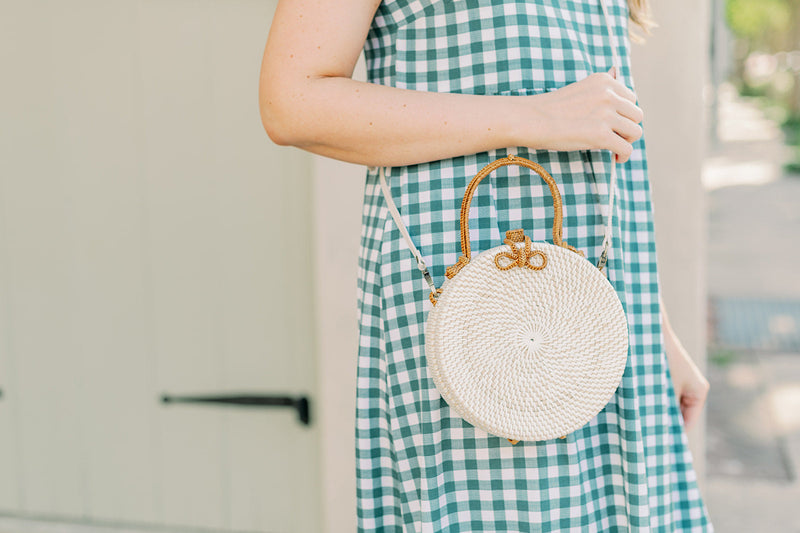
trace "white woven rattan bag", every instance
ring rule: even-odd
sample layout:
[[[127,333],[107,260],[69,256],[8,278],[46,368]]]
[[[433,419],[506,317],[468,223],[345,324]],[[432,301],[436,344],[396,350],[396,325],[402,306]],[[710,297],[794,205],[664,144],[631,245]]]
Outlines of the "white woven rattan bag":
[[[522,440],[538,441],[561,437],[582,427],[603,409],[619,386],[628,358],[628,329],[626,316],[616,291],[603,273],[611,240],[616,172],[613,153],[606,231],[601,256],[596,266],[562,240],[562,200],[555,180],[541,165],[513,154],[490,163],[477,173],[466,189],[461,208],[461,254],[457,263],[446,269],[446,281],[437,289],[395,206],[381,167],[380,182],[389,210],[415,258],[431,290],[432,307],[425,323],[425,354],[429,372],[436,387],[451,409],[472,425],[516,443]],[[548,184],[553,203],[553,243],[534,242],[520,229],[508,231],[504,243],[472,257],[469,228],[469,213],[472,196],[482,180],[498,167],[517,164],[535,171]]]

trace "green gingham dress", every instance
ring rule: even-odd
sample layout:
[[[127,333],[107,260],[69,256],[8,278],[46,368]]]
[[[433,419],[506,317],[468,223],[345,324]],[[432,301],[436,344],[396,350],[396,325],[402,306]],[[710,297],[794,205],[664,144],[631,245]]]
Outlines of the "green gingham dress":
[[[666,362],[661,326],[651,193],[643,138],[636,141],[630,161],[617,165],[618,187],[607,273],[626,311],[630,335],[629,360],[618,389],[597,417],[565,438],[515,444],[474,427],[453,413],[438,393],[427,370],[424,349],[424,324],[431,305],[427,286],[381,195],[377,167],[367,169],[359,263],[358,306],[360,334],[355,418],[358,531],[589,532],[714,532],[697,484],[686,434]],[[384,0],[377,9],[364,46],[369,82],[414,90],[494,95],[528,95],[551,91],[611,67],[613,58],[599,0]],[[512,153],[541,163],[556,179],[564,202],[563,237],[595,264],[601,252],[611,159],[610,151],[550,151],[514,146],[385,170],[392,194],[411,236],[423,256],[438,287],[445,281],[445,269],[459,257],[459,208],[467,184],[487,163]],[[521,228],[536,241],[551,241],[552,203],[546,184],[529,169],[512,164],[493,171],[477,189],[472,204],[470,228],[474,254],[500,244],[507,229]],[[627,0],[606,0],[622,66],[620,80],[633,89],[629,57]]]

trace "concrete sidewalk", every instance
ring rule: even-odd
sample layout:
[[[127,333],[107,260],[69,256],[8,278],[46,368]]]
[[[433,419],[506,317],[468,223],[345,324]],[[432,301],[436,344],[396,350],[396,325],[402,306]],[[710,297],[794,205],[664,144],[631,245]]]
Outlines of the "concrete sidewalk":
[[[710,336],[707,376],[711,384],[707,405],[707,478],[704,496],[717,533],[740,532],[800,533],[800,353],[774,351],[780,340],[796,340],[800,332],[800,324],[792,310],[800,309],[800,278],[797,267],[800,258],[800,176],[786,175],[781,168],[792,152],[783,144],[783,136],[776,124],[767,119],[755,104],[738,98],[733,88],[723,87],[720,96],[720,143],[709,155],[703,177],[707,195],[708,217],[708,278],[711,313],[715,313]],[[738,337],[734,343],[723,331],[740,331],[758,321],[764,325],[757,338]],[[734,300],[744,298],[764,305],[745,305],[740,315],[725,312]],[[741,323],[721,324],[718,320],[737,320]]]

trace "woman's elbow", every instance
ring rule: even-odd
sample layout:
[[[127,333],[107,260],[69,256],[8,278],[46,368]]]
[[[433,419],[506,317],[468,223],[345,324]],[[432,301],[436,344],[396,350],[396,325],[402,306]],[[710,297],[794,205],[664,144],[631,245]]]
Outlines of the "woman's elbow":
[[[270,139],[276,144],[282,146],[296,145],[296,134],[293,127],[297,122],[289,111],[292,106],[290,102],[291,98],[285,96],[293,93],[284,78],[273,78],[263,73],[262,74],[259,84],[259,107],[262,125]]]
[[[281,118],[282,115],[279,100],[273,97],[270,91],[265,89],[263,85],[259,92],[259,105],[261,120],[264,129],[271,141],[280,146],[287,146],[292,144],[291,139],[291,135],[287,130],[285,123]]]

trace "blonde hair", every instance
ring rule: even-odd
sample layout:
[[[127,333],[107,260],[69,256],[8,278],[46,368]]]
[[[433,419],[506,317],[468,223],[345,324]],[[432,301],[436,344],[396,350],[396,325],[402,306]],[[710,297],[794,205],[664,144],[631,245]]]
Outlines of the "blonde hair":
[[[630,20],[646,35],[651,35],[650,29],[657,26],[650,16],[649,4],[649,0],[628,0],[629,14]],[[644,41],[644,37],[639,33],[635,33],[631,31],[631,37],[633,41],[640,42]]]

